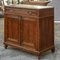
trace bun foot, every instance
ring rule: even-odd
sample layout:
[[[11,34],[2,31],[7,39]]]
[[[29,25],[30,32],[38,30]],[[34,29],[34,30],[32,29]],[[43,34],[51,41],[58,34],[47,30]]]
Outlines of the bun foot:
[[[38,60],[40,60],[40,54],[38,57]]]
[[[54,53],[55,51],[55,47],[51,49],[51,52]]]
[[[8,45],[3,46],[5,47],[6,50],[8,46]]]

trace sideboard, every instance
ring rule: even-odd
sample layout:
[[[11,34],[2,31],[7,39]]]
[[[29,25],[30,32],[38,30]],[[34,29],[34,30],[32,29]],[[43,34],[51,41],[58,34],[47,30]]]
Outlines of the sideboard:
[[[4,44],[6,49],[8,46],[9,46],[21,49],[22,51],[26,51],[27,52],[32,53],[38,56],[38,60],[40,57],[41,53],[45,52],[49,50],[51,50],[53,53],[55,51],[54,40],[54,8],[50,6],[38,6],[32,5],[20,4],[18,5],[11,5],[5,6],[4,19]]]

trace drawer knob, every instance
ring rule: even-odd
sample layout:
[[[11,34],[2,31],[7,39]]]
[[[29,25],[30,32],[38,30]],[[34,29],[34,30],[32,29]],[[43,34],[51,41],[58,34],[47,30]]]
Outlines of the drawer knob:
[[[30,11],[28,11],[28,14],[32,14],[32,12]]]

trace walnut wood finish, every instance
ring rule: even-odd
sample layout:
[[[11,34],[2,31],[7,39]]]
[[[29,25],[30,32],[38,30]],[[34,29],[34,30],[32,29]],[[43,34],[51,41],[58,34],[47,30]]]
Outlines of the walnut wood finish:
[[[40,9],[30,9],[18,8],[14,7],[16,8],[8,7],[9,6],[5,7],[5,14],[4,19],[5,17],[4,22],[4,41],[5,47],[6,49],[8,45],[11,46],[16,47],[14,48],[18,48],[24,51],[32,53],[37,55],[40,56],[41,54],[42,53],[51,49],[52,53],[53,52],[55,51],[54,44],[54,8]]]

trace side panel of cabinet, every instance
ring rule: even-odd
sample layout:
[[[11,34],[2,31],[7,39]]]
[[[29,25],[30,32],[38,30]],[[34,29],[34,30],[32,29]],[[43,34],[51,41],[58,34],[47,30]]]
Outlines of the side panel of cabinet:
[[[40,20],[40,27],[41,31],[40,29],[41,35],[40,34],[41,38],[41,41],[40,42],[41,46],[40,47],[42,51],[46,50],[51,49],[54,47],[54,19],[53,21],[54,17],[52,16],[48,17],[42,18]]]
[[[19,41],[20,39],[20,21],[18,16],[10,15],[6,15],[5,18],[5,42],[12,43],[13,44],[17,44],[17,45],[21,42]]]
[[[37,21],[38,19],[33,18],[29,18],[23,17],[22,21],[23,19],[22,23],[23,21],[22,27],[23,25],[22,32],[23,30],[22,37],[23,37],[21,41],[21,46],[31,50],[38,50],[39,46],[39,23]]]

